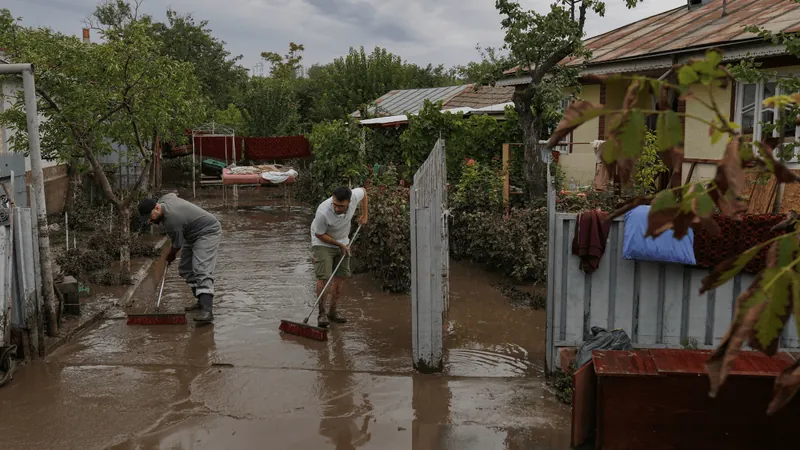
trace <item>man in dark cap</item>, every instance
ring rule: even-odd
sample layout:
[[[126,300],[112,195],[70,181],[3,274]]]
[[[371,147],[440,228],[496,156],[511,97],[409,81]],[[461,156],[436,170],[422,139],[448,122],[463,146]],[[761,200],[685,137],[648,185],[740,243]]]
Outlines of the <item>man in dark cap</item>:
[[[221,226],[216,217],[192,203],[182,199],[172,192],[157,200],[149,198],[142,200],[138,207],[140,216],[152,223],[163,225],[167,234],[171,239],[171,249],[167,257],[167,263],[172,263],[180,249],[179,275],[187,282],[197,302],[186,308],[187,311],[200,310],[200,314],[194,320],[201,323],[209,323],[213,321],[213,312],[214,280],[213,276],[216,264],[221,232]]]

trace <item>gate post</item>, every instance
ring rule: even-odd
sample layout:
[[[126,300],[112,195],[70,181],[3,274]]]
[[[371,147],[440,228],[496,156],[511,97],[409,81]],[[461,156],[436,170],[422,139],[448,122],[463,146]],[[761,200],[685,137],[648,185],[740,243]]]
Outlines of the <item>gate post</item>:
[[[430,155],[415,175],[410,194],[411,229],[412,313],[413,365],[416,370],[425,373],[440,372],[443,367],[443,317],[446,311],[448,288],[447,242],[446,199],[446,163],[443,139],[439,139]]]

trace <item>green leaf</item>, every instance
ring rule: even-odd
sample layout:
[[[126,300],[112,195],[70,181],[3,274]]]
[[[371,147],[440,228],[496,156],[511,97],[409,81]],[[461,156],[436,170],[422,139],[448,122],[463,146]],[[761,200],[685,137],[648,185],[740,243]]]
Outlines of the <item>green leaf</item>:
[[[683,128],[682,128],[679,115],[674,111],[668,110],[659,115],[657,123],[657,129],[658,145],[659,151],[665,151],[681,145],[683,141]]]
[[[700,191],[701,193],[697,195],[696,200],[696,214],[701,217],[707,217],[713,213],[715,204],[713,200],[708,193]]]
[[[621,155],[626,158],[631,159],[637,159],[641,154],[644,144],[646,128],[646,121],[645,116],[640,110],[631,110],[625,123],[623,124],[620,135],[621,147]]]
[[[793,312],[795,323],[797,330],[798,336],[800,336],[800,277],[794,276],[796,277],[792,277],[792,290]]]
[[[714,128],[712,133],[711,140],[712,145],[714,145],[718,143],[724,135],[724,133],[717,128]]]
[[[678,76],[679,81],[680,85],[684,86],[688,86],[698,81],[699,77],[696,71],[692,67],[688,66],[684,66],[679,69]]]
[[[765,242],[750,248],[739,255],[728,259],[716,265],[711,273],[703,279],[700,291],[701,294],[721,286],[740,273],[760,252],[770,242]]]
[[[658,193],[653,200],[651,204],[651,213],[657,212],[671,208],[675,207],[677,203],[677,198],[672,190],[665,190]]]
[[[762,349],[768,349],[776,345],[776,340],[779,339],[788,316],[788,310],[790,306],[790,294],[792,279],[791,275],[781,272],[782,267],[775,267],[764,271],[765,275],[764,282],[771,287],[765,293],[767,297],[767,304],[765,309],[759,317],[754,327],[756,333],[756,338]]]

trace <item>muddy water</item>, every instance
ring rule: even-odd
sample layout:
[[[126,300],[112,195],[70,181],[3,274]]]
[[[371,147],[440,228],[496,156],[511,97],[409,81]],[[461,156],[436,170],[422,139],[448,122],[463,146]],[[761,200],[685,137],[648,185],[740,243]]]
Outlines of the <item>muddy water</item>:
[[[0,390],[0,433],[3,449],[79,449],[102,448],[135,449],[525,449],[568,449],[569,409],[559,404],[543,384],[544,314],[526,309],[515,309],[490,285],[492,278],[476,266],[453,263],[451,277],[452,303],[445,330],[445,372],[440,375],[415,375],[411,366],[410,298],[381,292],[367,274],[356,276],[345,287],[340,306],[349,323],[331,328],[326,344],[278,333],[279,319],[302,320],[313,300],[313,269],[309,258],[308,209],[250,205],[234,210],[209,207],[222,220],[224,231],[217,271],[214,326],[132,327],[119,320],[108,320],[58,351],[46,362],[29,365],[20,370],[12,384]],[[169,268],[162,308],[174,312],[193,301],[175,266]],[[135,311],[153,304],[160,279],[153,273],[137,290]]]

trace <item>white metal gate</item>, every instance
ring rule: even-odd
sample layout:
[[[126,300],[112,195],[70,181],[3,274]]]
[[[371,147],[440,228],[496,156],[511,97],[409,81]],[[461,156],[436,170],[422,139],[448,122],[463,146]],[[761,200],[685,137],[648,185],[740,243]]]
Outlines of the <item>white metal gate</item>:
[[[410,194],[411,228],[412,306],[413,361],[415,369],[424,372],[436,372],[442,370],[443,354],[442,344],[444,319],[449,307],[448,295],[449,249],[447,225],[446,156],[444,140],[439,139],[428,158],[416,173]]]

